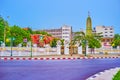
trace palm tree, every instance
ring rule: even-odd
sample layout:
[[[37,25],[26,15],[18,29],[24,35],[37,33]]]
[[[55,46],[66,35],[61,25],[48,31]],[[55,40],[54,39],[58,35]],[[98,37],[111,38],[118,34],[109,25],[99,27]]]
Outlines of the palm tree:
[[[76,32],[73,40],[72,41],[71,45],[75,45],[76,43],[80,44],[78,45],[83,47],[83,51],[85,52],[83,52],[85,55],[86,42],[83,42],[87,40],[87,39],[84,32],[82,31],[80,32]]]
[[[85,35],[85,33],[83,32],[77,32],[76,31],[75,36],[73,40],[75,42],[76,40],[79,44],[80,47],[82,45],[85,56],[86,55],[85,51],[86,53],[86,47],[88,43],[89,48],[91,48],[91,54],[93,50],[94,53],[94,48],[98,48],[101,47],[100,40],[101,40],[101,36],[99,35],[102,33],[97,33],[90,35],[92,36]]]
[[[82,41],[86,39],[85,33],[81,31],[82,32],[76,32],[74,37],[73,42],[77,41],[79,44],[80,47],[82,45]]]
[[[64,54],[64,39],[60,40],[61,44],[61,54]]]
[[[69,45],[70,53],[71,57],[74,52],[74,47],[76,43],[76,40],[71,40],[70,44]]]

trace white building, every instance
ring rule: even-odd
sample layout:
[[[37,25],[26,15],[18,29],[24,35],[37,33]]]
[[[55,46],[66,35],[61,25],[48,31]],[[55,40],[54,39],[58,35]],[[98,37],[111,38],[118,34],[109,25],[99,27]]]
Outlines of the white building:
[[[72,37],[72,27],[70,26],[65,25],[63,26],[62,27],[62,39],[64,39],[66,41],[70,42]]]
[[[114,37],[114,28],[111,26],[96,26],[95,31],[97,33],[101,33],[101,36],[103,36],[102,38],[102,42],[101,45],[102,43],[102,48],[111,48],[111,43]]]
[[[63,39],[68,42],[70,42],[72,37],[72,26],[64,25],[60,28],[56,29],[50,29],[42,30],[48,32],[50,34],[55,37],[62,39]],[[40,29],[40,31],[41,31],[41,30]]]
[[[114,28],[111,26],[96,26],[95,30],[97,34],[98,33],[103,33],[101,35],[105,38],[113,38],[114,36]]]

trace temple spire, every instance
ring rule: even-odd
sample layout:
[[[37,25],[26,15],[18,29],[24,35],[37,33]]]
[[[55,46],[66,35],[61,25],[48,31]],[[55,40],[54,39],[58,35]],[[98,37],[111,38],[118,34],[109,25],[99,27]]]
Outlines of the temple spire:
[[[92,34],[92,21],[90,16],[90,12],[88,10],[88,16],[86,22],[86,35],[87,35],[91,36]]]

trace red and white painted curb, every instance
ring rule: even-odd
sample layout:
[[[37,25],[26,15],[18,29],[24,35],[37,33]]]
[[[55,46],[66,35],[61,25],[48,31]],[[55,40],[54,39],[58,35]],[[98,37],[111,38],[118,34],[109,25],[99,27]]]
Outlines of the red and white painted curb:
[[[61,58],[34,58],[28,57],[30,58],[22,57],[23,58],[17,57],[1,57],[0,60],[70,60],[83,59],[100,59],[113,58],[120,58],[120,57],[73,57],[71,58],[72,57],[68,57],[66,58],[67,57]]]

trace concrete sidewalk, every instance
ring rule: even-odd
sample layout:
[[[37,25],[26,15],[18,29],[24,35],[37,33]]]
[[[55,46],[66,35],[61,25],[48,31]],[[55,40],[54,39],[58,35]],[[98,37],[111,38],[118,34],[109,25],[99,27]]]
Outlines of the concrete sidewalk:
[[[112,80],[112,79],[116,73],[120,70],[120,68],[113,68],[115,69],[106,70],[103,72],[98,73],[94,75],[87,79],[88,80]]]
[[[75,55],[70,56],[72,55],[46,55],[34,56],[30,57],[32,56],[0,56],[0,60],[69,60],[67,59],[71,60],[82,59],[103,59],[116,58],[120,58],[120,56],[116,55],[86,55],[88,56],[80,55],[77,54]]]
[[[72,56],[70,55],[42,55],[36,56],[32,56],[34,58],[72,58],[85,57],[120,57],[120,55],[118,54],[111,54],[107,55],[101,54],[89,54],[86,56],[82,54],[81,55],[79,54],[73,54]],[[1,57],[31,57],[31,56],[0,56]]]

